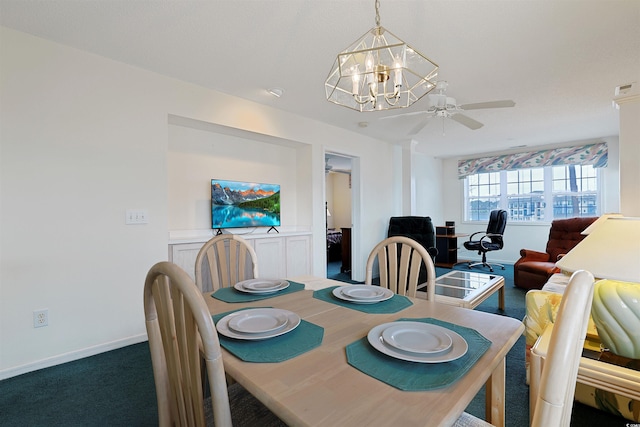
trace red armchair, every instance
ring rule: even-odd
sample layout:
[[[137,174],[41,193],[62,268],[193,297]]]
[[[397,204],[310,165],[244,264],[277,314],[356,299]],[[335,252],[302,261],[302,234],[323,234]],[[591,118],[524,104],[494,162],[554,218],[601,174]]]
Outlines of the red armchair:
[[[514,265],[514,282],[515,286],[526,289],[541,289],[551,276],[561,270],[554,266],[560,255],[566,254],[586,236],[579,234],[598,218],[596,217],[584,217],[582,218],[574,218],[554,220],[551,225],[549,233],[549,238],[546,248],[546,253],[528,249],[521,249],[520,253],[521,257]]]

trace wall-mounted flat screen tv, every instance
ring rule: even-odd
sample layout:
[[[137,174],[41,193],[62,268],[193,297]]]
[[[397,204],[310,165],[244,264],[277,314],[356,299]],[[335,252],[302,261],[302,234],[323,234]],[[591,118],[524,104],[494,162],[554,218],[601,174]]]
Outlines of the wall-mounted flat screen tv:
[[[211,216],[213,229],[255,227],[273,227],[280,226],[280,184],[272,184],[211,179]]]

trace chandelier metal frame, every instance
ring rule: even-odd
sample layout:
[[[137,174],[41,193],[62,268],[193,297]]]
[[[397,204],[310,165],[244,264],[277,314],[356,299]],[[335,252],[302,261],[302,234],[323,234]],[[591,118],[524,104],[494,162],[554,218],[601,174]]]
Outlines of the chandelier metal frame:
[[[376,25],[355,42],[338,54],[333,66],[325,82],[326,97],[328,101],[362,112],[405,108],[411,105],[435,88],[439,68],[437,64],[380,25],[379,0],[375,0]]]

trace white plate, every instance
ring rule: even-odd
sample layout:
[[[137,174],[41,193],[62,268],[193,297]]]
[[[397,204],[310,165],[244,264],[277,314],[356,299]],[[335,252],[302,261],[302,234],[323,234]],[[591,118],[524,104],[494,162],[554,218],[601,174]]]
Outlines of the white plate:
[[[390,346],[385,343],[382,334],[385,329],[403,322],[392,322],[379,325],[371,329],[367,336],[369,343],[377,350],[386,355],[402,360],[421,363],[441,363],[455,360],[465,355],[468,349],[467,343],[462,336],[453,331],[447,329],[447,334],[452,338],[452,343],[450,351],[443,353],[422,355],[404,351]]]
[[[379,299],[385,296],[384,288],[380,288],[379,286],[363,285],[353,285],[341,287],[342,296],[343,295],[353,299],[364,300],[375,299]]]
[[[350,302],[362,304],[371,304],[387,300],[393,297],[394,293],[388,289],[370,285],[348,285],[335,288],[332,292],[334,296],[340,299]],[[346,288],[355,287],[353,286],[369,287],[378,288],[374,291],[377,292],[378,290],[382,291],[382,295],[377,297],[369,298],[365,299],[359,298],[354,298],[343,293]]]
[[[418,354],[425,354],[434,355],[438,353],[443,353],[449,350],[452,344],[452,339],[445,328],[431,324],[419,322],[393,322],[399,324],[383,329],[382,336],[384,343],[400,350]]]
[[[247,311],[258,310],[264,310],[262,309],[250,309],[248,310],[242,310],[228,315],[219,320],[216,325],[216,329],[220,334],[230,338],[245,340],[260,340],[279,336],[289,332],[296,328],[300,323],[300,318],[297,314],[287,310],[277,309],[270,309],[275,310],[286,316],[287,322],[285,326],[273,331],[261,333],[244,333],[235,331],[229,327],[229,323],[234,317],[244,315]]]
[[[289,288],[289,282],[285,280],[259,279],[250,279],[239,282],[234,285],[234,288],[239,291],[247,293],[261,294],[272,293]]]
[[[277,330],[285,326],[288,322],[287,316],[281,311],[268,308],[259,308],[261,309],[245,310],[240,314],[229,319],[228,327],[236,332],[243,333],[265,333]]]

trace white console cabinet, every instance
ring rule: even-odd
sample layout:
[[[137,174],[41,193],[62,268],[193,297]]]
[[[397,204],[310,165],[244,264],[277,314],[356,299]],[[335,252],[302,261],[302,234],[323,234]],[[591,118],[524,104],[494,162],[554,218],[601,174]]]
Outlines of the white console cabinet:
[[[258,259],[258,273],[261,278],[282,278],[299,276],[311,274],[312,264],[311,232],[294,232],[292,233],[270,234],[250,234],[241,236],[251,244],[255,251]],[[210,236],[203,236],[199,237],[172,238],[169,243],[169,249],[168,256],[169,260],[184,269],[191,277],[195,278],[194,268],[197,255],[202,245],[212,237]]]
[[[311,274],[312,270],[312,256],[311,235],[298,235],[285,237],[286,263],[286,277],[293,277],[307,275]]]
[[[258,275],[263,278],[284,278],[287,274],[287,264],[285,256],[285,244],[286,238],[276,237],[252,239],[253,247],[256,253],[258,260]]]

